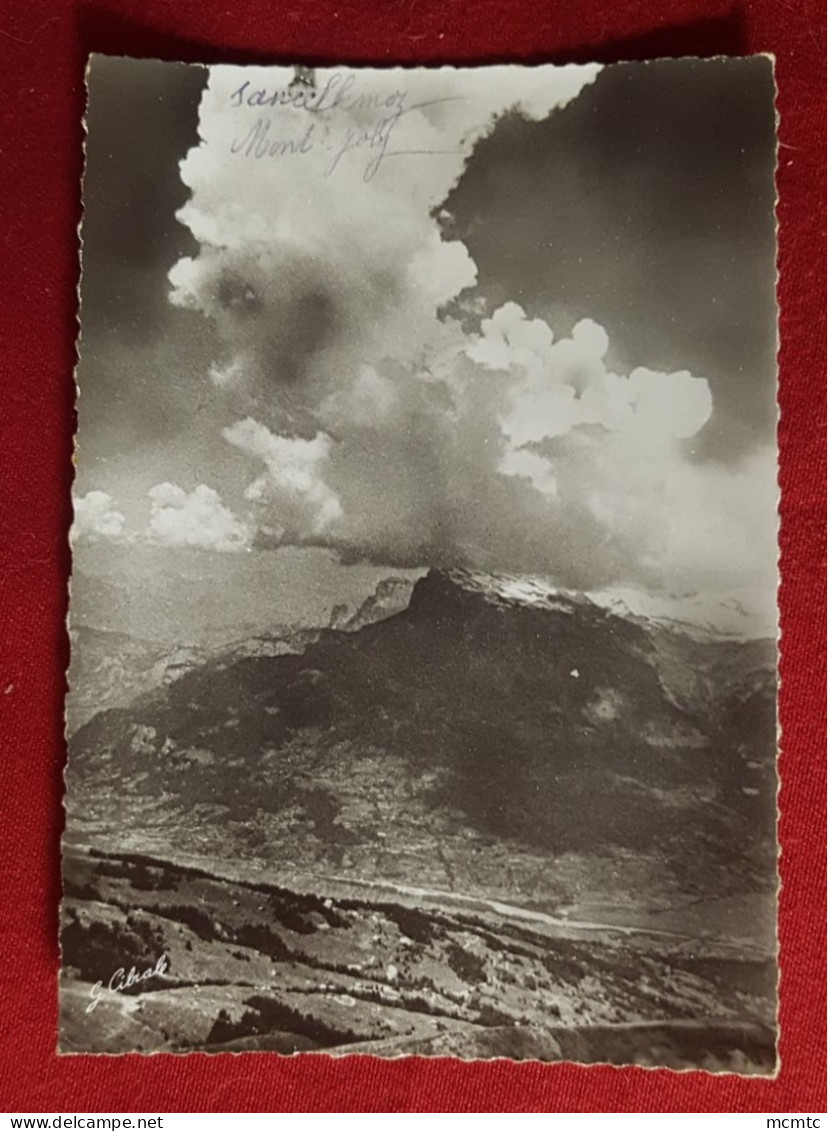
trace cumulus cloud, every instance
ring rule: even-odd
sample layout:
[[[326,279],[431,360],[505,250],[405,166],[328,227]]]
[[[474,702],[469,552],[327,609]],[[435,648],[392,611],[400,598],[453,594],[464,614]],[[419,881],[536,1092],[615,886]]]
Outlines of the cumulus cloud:
[[[365,71],[353,78],[338,70],[317,71],[317,109],[267,103],[292,88],[293,68],[248,68],[212,67],[200,110],[201,143],[182,162],[181,175],[192,196],[178,214],[202,246],[198,257],[181,259],[170,272],[173,303],[202,311],[219,325],[228,354],[214,364],[213,380],[236,391],[242,404],[255,404],[270,428],[307,427],[308,400],[321,399],[362,366],[430,355],[451,337],[451,326],[435,316],[438,308],[476,281],[476,268],[463,242],[444,240],[434,212],[457,181],[477,140],[490,131],[496,116],[511,108],[538,118],[569,101],[598,74],[599,67],[479,70]],[[267,126],[267,146],[257,143]]]
[[[92,490],[83,496],[74,498],[74,520],[70,535],[73,541],[93,541],[109,540],[118,541],[124,539],[125,535],[126,520],[124,514],[117,510],[112,496],[100,490]]]
[[[264,426],[249,418],[223,430],[223,434],[228,442],[265,463],[266,471],[249,484],[244,495],[248,500],[279,515],[280,528],[286,540],[299,542],[316,540],[342,517],[342,508],[336,495],[321,478],[321,470],[328,461],[332,444],[331,437],[320,431],[311,440],[275,435]]]
[[[200,106],[200,143],[181,164],[192,198],[179,214],[200,244],[198,256],[181,260],[170,273],[172,302],[198,310],[215,323],[226,349],[208,374],[225,399],[229,421],[222,434],[252,465],[247,495],[255,526],[273,542],[329,544],[345,556],[395,564],[457,564],[550,574],[568,585],[588,587],[623,581],[689,587],[740,582],[774,559],[774,453],[766,451],[737,469],[694,462],[691,442],[713,412],[710,389],[704,376],[639,367],[620,374],[608,363],[610,344],[605,328],[586,317],[557,339],[548,323],[509,301],[484,318],[472,290],[477,270],[464,243],[445,239],[441,208],[477,142],[508,112],[541,119],[567,103],[597,75],[598,67],[358,73],[319,70],[315,89],[292,85],[293,70],[214,67]]]
[[[519,304],[507,303],[482,323],[481,334],[467,349],[467,355],[487,368],[523,374],[512,394],[512,410],[504,426],[513,444],[523,444],[566,433],[578,425],[600,424],[606,431],[622,433],[648,445],[695,436],[711,414],[712,400],[708,383],[686,371],[666,374],[639,367],[624,377],[607,370],[604,360],[610,341],[604,328],[588,318],[575,324],[570,335],[554,343],[551,328],[542,319],[527,319]]]
[[[145,534],[148,541],[167,546],[188,546],[224,552],[233,552],[247,548],[251,538],[251,530],[222,504],[219,494],[207,485],[199,485],[189,493],[176,484],[163,483],[155,486],[148,492],[151,504],[151,515]]]

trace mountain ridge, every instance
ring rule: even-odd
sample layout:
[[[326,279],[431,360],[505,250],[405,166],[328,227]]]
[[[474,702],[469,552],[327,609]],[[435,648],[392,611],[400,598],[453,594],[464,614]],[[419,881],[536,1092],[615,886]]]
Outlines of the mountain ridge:
[[[69,770],[81,799],[90,776],[113,796],[113,817],[120,829],[150,821],[159,829],[198,827],[199,835],[242,851],[296,855],[298,866],[351,864],[358,874],[403,878],[424,859],[442,881],[486,889],[492,879],[476,879],[463,845],[484,845],[484,858],[514,855],[525,891],[540,892],[544,885],[529,878],[552,853],[608,851],[647,855],[659,843],[682,887],[694,870],[687,852],[703,853],[722,874],[723,885],[738,884],[741,867],[760,875],[774,834],[775,752],[775,662],[773,642],[698,641],[627,619],[583,599],[574,602],[557,593],[528,603],[485,575],[434,570],[417,582],[407,607],[350,632],[327,629],[310,634],[305,647],[280,655],[219,653],[167,686],[145,692],[129,705],[93,717],[73,738]],[[504,896],[511,890],[503,878],[494,894]],[[754,864],[759,842],[767,846]]]
[[[528,580],[456,571],[430,571],[413,586],[389,585],[334,628],[312,629],[286,641],[259,637],[211,653],[166,682],[91,717],[70,739],[64,866],[62,1047],[74,1049],[248,1049],[355,1048],[382,1053],[466,1050],[467,1055],[527,1055],[756,1071],[774,1065],[776,844],[775,641],[702,638]],[[162,951],[170,956],[173,982],[142,989],[125,1016],[116,1000],[87,1015],[90,986],[125,959],[151,967]]]

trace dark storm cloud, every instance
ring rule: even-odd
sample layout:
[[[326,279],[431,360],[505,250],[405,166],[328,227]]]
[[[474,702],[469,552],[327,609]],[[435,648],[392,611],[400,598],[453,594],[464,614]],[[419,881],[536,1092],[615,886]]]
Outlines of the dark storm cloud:
[[[595,317],[609,329],[617,364],[692,369],[709,379],[715,398],[713,418],[696,441],[696,452],[729,458],[769,437],[774,421],[775,334],[773,185],[774,135],[770,65],[758,58],[622,64],[607,68],[572,104],[541,123],[508,117],[478,146],[448,204],[455,221],[446,233],[463,239],[478,267],[478,289],[492,307],[512,298],[565,333],[579,316]],[[190,196],[179,175],[179,161],[197,140],[198,106],[207,72],[192,66],[96,56],[91,67],[85,188],[82,363],[83,411],[95,424],[94,443],[119,448],[175,432],[189,420],[194,399],[211,393],[203,378],[215,355],[210,324],[191,311],[173,310],[168,301],[167,270],[196,247],[191,235],[174,215]],[[304,352],[293,336],[297,353],[291,365],[274,365],[285,377]]]
[[[96,56],[90,65],[83,232],[84,236],[83,297],[87,305],[85,329],[117,325],[119,332],[146,338],[154,333],[153,321],[168,312],[165,288],[151,286],[159,269],[165,272],[181,255],[190,253],[195,245],[189,232],[175,219],[175,211],[186,202],[188,194],[179,177],[178,162],[189,147],[197,142],[198,105],[206,74],[201,68],[160,62]]]
[[[204,372],[193,324],[180,315],[171,318],[166,273],[181,255],[190,253],[195,245],[189,232],[174,217],[189,196],[179,177],[178,161],[197,140],[198,105],[206,74],[203,68],[151,61],[94,56],[90,65],[84,200],[81,298],[83,334],[79,371],[81,424],[84,441],[93,444],[96,454],[122,451],[179,428]]]
[[[764,59],[550,70],[362,72],[358,80],[371,94],[397,82],[413,102],[396,127],[394,156],[368,184],[360,152],[340,162],[333,178],[324,144],[280,162],[230,160],[240,126],[233,92],[254,73],[215,67],[195,112],[202,75],[191,85],[125,68],[92,90],[104,119],[86,188],[95,210],[85,232],[94,252],[85,290],[79,491],[98,489],[95,529],[123,513],[125,531],[139,531],[150,500],[170,502],[161,517],[183,537],[209,506],[217,520],[238,519],[234,545],[261,542],[260,530],[284,544],[324,544],[355,558],[416,565],[454,562],[553,574],[573,585],[640,584],[702,589],[768,581],[774,566],[774,243],[772,169],[774,150],[771,67]],[[329,124],[336,137],[367,133],[359,108],[341,108]],[[309,125],[295,114],[279,121],[286,138],[305,136]],[[262,73],[260,83],[290,83],[289,68]]]
[[[572,104],[542,123],[507,119],[477,148],[447,206],[455,220],[447,232],[465,241],[478,267],[478,288],[493,306],[511,297],[564,332],[577,317],[594,317],[608,329],[619,365],[646,364],[660,369],[689,368],[710,381],[714,397],[714,415],[694,447],[726,459],[770,438],[774,422],[775,330],[774,122],[771,67],[766,59],[754,59],[666,61],[608,67]]]

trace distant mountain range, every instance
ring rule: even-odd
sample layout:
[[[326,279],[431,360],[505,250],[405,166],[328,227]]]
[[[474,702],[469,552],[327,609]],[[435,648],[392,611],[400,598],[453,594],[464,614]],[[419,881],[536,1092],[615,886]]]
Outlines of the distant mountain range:
[[[276,551],[219,553],[190,548],[159,548],[99,543],[74,547],[71,583],[70,621],[73,628],[91,628],[126,634],[170,650],[183,646],[213,650],[256,635],[276,635],[286,627],[310,628],[327,625],[333,606],[339,602],[356,609],[389,573],[414,579],[418,571],[395,571],[364,564],[342,565],[330,550],[286,547]]]
[[[329,627],[336,630],[353,632],[403,611],[409,605],[414,582],[407,578],[394,577],[383,580],[379,583],[374,593],[367,597],[357,610],[352,612],[348,604],[337,604],[332,611]]]
[[[769,1072],[775,1062],[776,650],[772,638],[753,639],[671,618],[661,605],[563,592],[543,581],[451,570],[383,581],[363,603],[332,609],[330,625],[255,635],[211,648],[172,648],[82,626],[75,629],[72,708],[80,725],[70,740],[64,865],[62,1047],[68,1050],[342,1048],[391,1055],[409,1052],[581,1059]],[[91,985],[128,961],[151,968],[163,952],[173,964],[167,979],[87,1013]]]
[[[72,817],[136,841],[182,837],[209,855],[262,857],[289,868],[346,869],[366,879],[428,877],[436,886],[543,900],[559,885],[545,864],[568,853],[621,854],[621,884],[634,892],[642,866],[661,873],[660,891],[736,890],[773,875],[775,803],[775,642],[701,637],[665,623],[600,607],[587,597],[542,590],[537,582],[457,571],[433,571],[415,584],[407,605],[407,584],[389,582],[353,616],[334,616],[341,628],[302,633],[284,641],[268,636],[203,655],[181,654],[143,670],[133,685],[137,697],[90,717],[72,739],[69,772]]]

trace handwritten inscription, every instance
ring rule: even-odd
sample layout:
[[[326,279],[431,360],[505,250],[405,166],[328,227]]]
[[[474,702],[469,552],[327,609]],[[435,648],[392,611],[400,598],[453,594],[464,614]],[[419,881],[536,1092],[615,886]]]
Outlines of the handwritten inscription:
[[[314,123],[310,124],[304,135],[299,139],[278,139],[271,135],[271,119],[259,117],[245,136],[232,142],[230,149],[233,154],[241,153],[247,157],[283,156],[307,153],[313,148],[313,139]]]
[[[338,109],[349,110],[403,111],[407,92],[397,89],[387,94],[375,92],[355,92],[356,76],[335,71],[319,89],[310,85],[295,82],[286,87],[266,88],[252,88],[250,81],[246,81],[231,95],[230,102],[233,107],[272,107],[285,106],[317,113]]]
[[[231,155],[255,160],[273,158],[301,158],[314,152],[323,158],[319,166],[324,177],[332,177],[352,153],[364,157],[362,178],[366,184],[372,181],[386,158],[446,152],[391,148],[392,139],[402,119],[410,112],[453,99],[438,99],[407,106],[408,90],[395,88],[386,92],[359,90],[356,75],[334,72],[320,87],[296,82],[280,87],[254,87],[248,79],[230,95],[230,107],[241,111],[240,128],[230,145]],[[296,110],[311,115],[307,126],[299,133],[294,122],[290,131],[279,129],[286,119],[260,114],[253,121],[244,111],[249,109],[259,110],[276,109]],[[354,112],[360,113],[360,124],[355,123]]]

